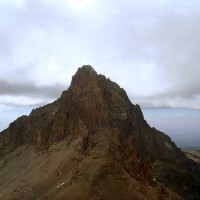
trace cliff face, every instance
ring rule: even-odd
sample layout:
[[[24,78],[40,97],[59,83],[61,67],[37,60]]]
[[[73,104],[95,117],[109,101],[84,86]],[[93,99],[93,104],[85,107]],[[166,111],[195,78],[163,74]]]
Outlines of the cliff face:
[[[23,144],[33,144],[39,149],[46,148],[54,142],[59,141],[70,135],[75,135],[85,131],[85,134],[94,134],[98,128],[112,128],[119,130],[120,135],[128,140],[135,148],[138,153],[153,160],[160,160],[172,163],[176,163],[181,159],[185,159],[184,155],[176,146],[169,137],[158,131],[150,127],[144,119],[142,112],[139,105],[133,105],[130,101],[125,91],[116,84],[102,75],[98,75],[91,66],[85,66],[79,68],[76,74],[73,78],[70,86],[67,91],[64,91],[60,98],[51,104],[33,110],[29,116],[24,116],[19,118],[9,125],[11,126],[2,133],[5,139],[1,139],[1,146],[6,147],[8,152]]]
[[[152,181],[155,176],[165,184],[165,179],[159,174],[157,170],[159,166],[154,170],[157,174],[154,174],[151,168],[151,163],[157,160],[161,163],[168,163],[169,166],[177,166],[187,170],[193,167],[193,171],[198,172],[196,165],[190,162],[182,152],[171,140],[168,136],[155,129],[150,127],[144,119],[142,112],[139,105],[133,105],[130,101],[125,91],[116,84],[102,75],[98,75],[91,66],[86,65],[79,69],[73,77],[69,88],[62,93],[61,97],[54,102],[45,106],[33,110],[29,116],[22,116],[15,121],[5,130],[0,135],[0,158],[4,159],[6,155],[13,152],[18,148],[24,145],[33,145],[38,152],[42,150],[50,151],[49,150],[53,144],[67,140],[69,144],[76,139],[80,138],[79,152],[83,155],[92,149],[96,145],[93,138],[100,138],[104,136],[110,145],[105,146],[105,140],[102,146],[107,153],[111,152],[110,156],[121,166],[124,170],[128,172],[130,176],[143,183],[154,184]],[[113,164],[109,164],[108,167],[112,168]]]

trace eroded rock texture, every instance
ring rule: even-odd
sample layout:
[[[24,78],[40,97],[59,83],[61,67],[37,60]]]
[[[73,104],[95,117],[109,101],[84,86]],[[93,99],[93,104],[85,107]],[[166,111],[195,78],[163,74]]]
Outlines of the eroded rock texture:
[[[158,179],[183,196],[188,198],[187,194],[181,188],[182,184],[169,184],[163,177],[161,173],[157,170],[161,165],[154,165],[154,173],[152,169],[151,164],[157,161],[170,167],[176,166],[178,169],[187,171],[189,175],[196,172],[197,176],[196,182],[199,182],[199,168],[197,164],[187,159],[183,152],[174,144],[168,136],[154,128],[151,128],[145,120],[139,105],[132,104],[125,91],[116,84],[102,75],[98,75],[94,69],[90,65],[85,65],[76,72],[72,79],[70,87],[62,93],[61,97],[54,102],[45,106],[35,109],[31,112],[29,116],[22,116],[15,121],[5,130],[0,135],[0,158],[4,159],[7,155],[23,145],[33,145],[37,152],[50,150],[52,145],[67,139],[69,145],[75,139],[80,138],[79,152],[81,156],[86,156],[89,152],[94,150],[96,143],[94,138],[107,138],[109,145],[105,146],[102,142],[102,148],[100,152],[105,150],[109,156],[109,165],[104,169],[109,171],[100,171],[106,176],[110,173],[108,168],[119,170],[123,169],[134,179],[144,184],[154,185],[153,179]],[[194,199],[200,197],[198,192]],[[190,188],[187,184],[183,187]],[[117,165],[113,165],[114,161],[116,161]],[[192,176],[187,175],[192,179]],[[170,180],[175,182],[177,180]]]

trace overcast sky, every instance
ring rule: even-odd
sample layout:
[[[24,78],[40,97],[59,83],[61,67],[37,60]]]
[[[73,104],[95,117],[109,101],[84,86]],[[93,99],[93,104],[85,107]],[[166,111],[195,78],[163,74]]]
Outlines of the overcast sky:
[[[91,64],[97,72],[105,75],[117,83],[126,90],[133,103],[138,103],[144,108],[189,108],[200,109],[200,19],[200,0],[194,0],[100,0],[0,0],[0,112],[6,112],[10,109],[21,109],[41,105],[54,100],[58,98],[63,90],[69,86],[72,75],[76,72],[77,68],[85,64]]]

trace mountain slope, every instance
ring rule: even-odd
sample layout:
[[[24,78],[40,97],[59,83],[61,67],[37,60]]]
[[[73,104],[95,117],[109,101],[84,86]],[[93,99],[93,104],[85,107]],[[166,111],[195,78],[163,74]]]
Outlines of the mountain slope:
[[[9,128],[2,133],[5,138],[2,142],[8,149],[6,151],[10,151],[23,144],[35,144],[39,149],[46,148],[55,141],[59,141],[69,135],[73,135],[81,131],[85,131],[89,134],[94,134],[97,128],[114,128],[118,130],[121,135],[129,139],[130,143],[136,148],[137,152],[144,156],[151,158],[153,160],[162,160],[167,162],[176,163],[180,159],[185,158],[184,154],[176,147],[169,137],[150,127],[144,119],[144,118],[139,105],[133,105],[128,98],[125,91],[115,83],[105,78],[105,76],[99,75],[89,66],[85,66],[77,71],[68,90],[63,92],[62,96],[58,100],[53,103],[37,109],[33,110],[29,116],[22,116],[14,122],[10,124]]]
[[[162,188],[160,194],[157,190],[156,184],[152,191],[144,184],[154,185],[154,178],[150,163],[159,160],[159,163],[167,163],[169,168],[175,166],[179,169],[191,170],[191,173],[197,173],[197,180],[194,182],[199,182],[199,175],[198,166],[193,162],[188,160],[184,154],[171,140],[168,136],[155,129],[150,127],[144,119],[142,112],[139,105],[133,105],[130,101],[125,91],[116,84],[102,75],[98,75],[91,66],[86,65],[79,69],[73,78],[70,86],[67,91],[64,91],[60,98],[54,102],[45,106],[33,110],[29,116],[22,116],[15,121],[5,130],[0,135],[0,150],[1,166],[0,171],[5,178],[8,174],[7,170],[10,165],[6,162],[14,159],[13,154],[18,151],[23,154],[19,149],[25,146],[30,150],[30,154],[24,156],[24,159],[35,152],[47,152],[43,154],[48,155],[54,145],[59,144],[65,141],[65,149],[63,155],[71,152],[70,157],[78,156],[82,167],[79,171],[82,173],[91,164],[94,168],[94,174],[92,175],[88,172],[88,176],[84,177],[81,182],[76,183],[77,187],[66,187],[63,183],[62,192],[57,194],[50,190],[56,187],[57,179],[53,178],[50,185],[37,194],[41,196],[47,193],[53,198],[57,199],[66,197],[73,199],[70,191],[83,190],[88,192],[85,198],[97,199],[101,199],[101,195],[98,195],[92,190],[101,188],[106,191],[103,199],[110,199],[116,195],[121,199],[127,199],[122,195],[118,194],[119,186],[114,182],[119,179],[116,172],[127,178],[120,180],[123,188],[127,188],[130,180],[131,187],[135,188],[134,184],[142,184],[147,194],[146,195],[139,191],[131,190],[127,193],[129,197],[136,195],[138,199],[141,194],[145,198],[154,199],[155,194],[163,195],[163,199],[171,198],[180,199],[174,193],[170,192],[163,186],[158,185]],[[63,163],[68,162],[66,168],[72,167],[66,171],[61,171],[67,177],[61,181],[67,183],[74,176],[70,176],[78,165],[73,165],[71,160],[61,158],[59,162]],[[153,165],[157,179],[177,191],[182,195],[187,197],[187,193],[167,183],[157,169],[162,165],[157,165]],[[40,189],[39,185],[44,185],[49,179],[42,179],[40,175],[35,187],[32,181],[26,184],[32,186],[28,189],[34,194],[37,193],[34,187]],[[106,179],[102,182],[98,180],[95,184],[91,186],[96,176],[103,176],[101,170],[107,168],[111,170],[104,172]],[[3,189],[0,191],[8,191],[5,195],[10,195],[8,183],[3,183]],[[40,162],[37,159],[32,163],[27,164],[24,168],[31,166],[38,172],[37,168],[34,163]],[[101,162],[95,158],[99,154],[103,154]],[[91,175],[92,180],[89,180],[89,185],[85,184],[85,180]],[[28,177],[29,172],[22,172],[22,177]],[[99,148],[96,140],[100,141],[104,138]],[[77,195],[73,194],[74,199],[78,199]],[[50,155],[52,163],[51,167],[55,165]],[[75,141],[76,145],[72,148],[71,146]],[[109,193],[107,190],[109,188],[113,191]],[[55,170],[50,167],[49,171]],[[26,183],[21,185],[25,188]],[[185,188],[191,187],[187,184]],[[51,173],[47,176],[52,177]],[[29,199],[34,198],[31,195]]]
[[[139,199],[143,200],[148,199],[172,199],[177,200],[182,199],[178,195],[171,191],[161,184],[152,182],[152,171],[150,163],[147,159],[143,160],[129,145],[122,141],[118,133],[109,129],[99,129],[95,135],[90,136],[89,143],[85,143],[83,138],[79,136],[72,138],[65,139],[50,146],[48,152],[47,150],[40,152],[34,151],[34,146],[24,145],[20,146],[5,157],[0,162],[0,177],[2,177],[0,187],[0,198],[6,200],[24,199],[27,200],[35,199],[46,200],[83,199],[104,199],[108,200],[120,199],[124,200],[135,199]]]

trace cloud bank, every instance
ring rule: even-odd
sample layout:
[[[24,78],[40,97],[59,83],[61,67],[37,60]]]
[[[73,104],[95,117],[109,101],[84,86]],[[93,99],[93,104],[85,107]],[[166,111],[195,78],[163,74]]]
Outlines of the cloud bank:
[[[200,2],[196,0],[186,1],[187,0],[175,1],[171,0],[157,1],[138,0],[134,1],[126,0],[94,1],[93,5],[80,10],[69,7],[66,0],[1,0],[0,5],[0,71],[0,104],[9,104],[17,107],[16,98],[23,97],[23,105],[29,105],[32,101],[36,104],[50,101],[59,97],[59,93],[69,85],[71,77],[79,66],[90,63],[98,72],[106,75],[111,79],[119,83],[127,92],[134,103],[138,103],[145,107],[173,107],[200,108],[200,81],[199,77],[200,71],[199,63],[200,47],[200,28],[199,24],[200,18]]]

